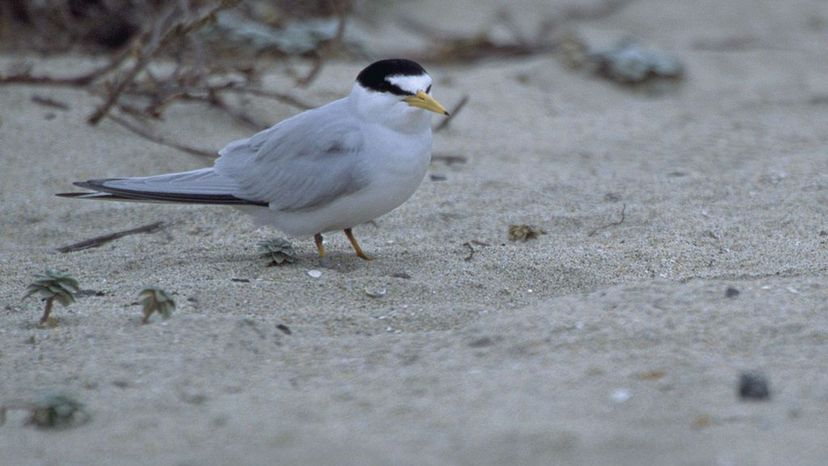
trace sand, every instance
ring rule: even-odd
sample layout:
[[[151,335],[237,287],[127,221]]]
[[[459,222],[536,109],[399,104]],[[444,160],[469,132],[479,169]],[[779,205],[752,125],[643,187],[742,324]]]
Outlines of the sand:
[[[417,194],[399,209],[355,231],[372,263],[354,258],[343,235],[329,235],[330,261],[320,267],[310,238],[294,239],[300,261],[286,267],[264,267],[255,243],[280,233],[254,227],[234,209],[83,202],[53,197],[78,179],[149,174],[203,167],[207,161],[150,143],[108,121],[92,128],[83,121],[98,101],[79,90],[0,86],[0,264],[0,402],[32,399],[46,392],[67,392],[86,404],[91,422],[53,433],[24,425],[23,414],[15,410],[0,430],[2,464],[170,464],[397,464],[401,465],[570,464],[823,464],[828,454],[828,221],[828,49],[828,11],[824,2],[697,2],[640,0],[603,19],[572,24],[591,42],[630,34],[677,55],[687,67],[687,80],[675,91],[655,98],[567,70],[551,55],[431,68],[437,97],[448,106],[469,93],[469,105],[434,141],[434,154],[465,156],[466,163],[435,162]],[[250,133],[223,114],[195,104],[174,107],[158,130],[188,143],[215,148]],[[69,269],[89,292],[69,308],[56,307],[57,329],[36,328],[41,302],[20,299],[33,274],[48,268]],[[387,47],[395,18],[415,15],[469,31],[488,17],[468,2],[437,15],[441,2],[406,2],[377,25],[376,48]],[[332,63],[302,96],[318,104],[344,94],[363,63]],[[171,319],[141,326],[137,292],[152,284],[173,293],[179,307]],[[93,249],[63,255],[55,247],[160,220],[170,223],[163,232],[131,236]],[[736,396],[739,373],[760,370],[771,382],[771,400],[747,402]],[[547,233],[527,242],[507,241],[507,227],[517,223],[535,224]],[[565,4],[534,2],[514,10],[521,25]],[[255,115],[275,122],[296,112],[293,108],[262,101],[254,104]],[[88,56],[37,61],[37,69],[56,72],[90,61]],[[32,104],[33,94],[69,103],[66,112]]]

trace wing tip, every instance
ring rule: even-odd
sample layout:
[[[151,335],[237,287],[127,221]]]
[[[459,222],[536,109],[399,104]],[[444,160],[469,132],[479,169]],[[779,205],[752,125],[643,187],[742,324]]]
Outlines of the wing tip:
[[[73,182],[73,185],[87,189],[93,190],[100,191],[104,188],[106,188],[105,183],[111,181],[123,180],[120,178],[107,178],[105,179],[92,179],[84,181],[79,181]]]
[[[57,197],[78,199],[97,200],[106,200],[157,203],[215,204],[220,205],[250,205],[268,207],[270,203],[244,199],[229,195],[211,195],[207,194],[195,195],[182,195],[178,193],[150,192],[144,192],[114,188],[105,186],[105,182],[120,179],[116,178],[73,182],[75,186],[91,190],[83,192],[74,192],[54,193]]]

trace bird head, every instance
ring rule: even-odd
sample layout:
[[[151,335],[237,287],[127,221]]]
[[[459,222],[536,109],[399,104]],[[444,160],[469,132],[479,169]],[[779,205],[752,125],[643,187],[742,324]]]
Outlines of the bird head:
[[[421,65],[413,61],[404,59],[387,59],[375,62],[363,69],[357,77],[351,96],[356,102],[357,111],[368,120],[382,122],[398,129],[418,129],[430,123],[430,112],[447,115],[446,109],[431,96],[432,79]]]

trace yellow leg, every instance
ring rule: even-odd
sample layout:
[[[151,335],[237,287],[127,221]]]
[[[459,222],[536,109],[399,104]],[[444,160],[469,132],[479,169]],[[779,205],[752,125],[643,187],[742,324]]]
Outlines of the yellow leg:
[[[318,233],[314,235],[314,241],[320,257],[324,257],[325,253],[325,251],[323,243],[323,236],[320,234],[322,233]]]
[[[344,229],[344,231],[356,254],[360,258],[364,260],[371,260],[371,258],[364,253],[359,245],[352,232],[351,228]]]

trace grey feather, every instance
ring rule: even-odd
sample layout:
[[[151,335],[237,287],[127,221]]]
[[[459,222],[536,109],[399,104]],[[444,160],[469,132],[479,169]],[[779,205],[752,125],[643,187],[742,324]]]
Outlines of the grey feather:
[[[233,181],[214,172],[212,168],[206,168],[191,171],[144,177],[135,177],[105,180],[103,186],[111,189],[144,192],[187,194],[233,195],[238,191],[237,185]]]
[[[233,194],[238,190],[234,182],[215,173],[211,168],[156,176],[91,180],[74,184],[97,192],[94,193],[70,193],[58,194],[67,197],[74,197],[87,199],[140,201],[145,202],[161,202],[240,205],[249,204],[267,206],[266,202],[237,197]]]
[[[214,165],[216,173],[234,181],[239,189],[233,195],[247,199],[256,199],[269,202],[271,209],[285,211],[298,211],[322,206],[341,196],[358,191],[367,184],[367,177],[358,154],[363,146],[363,137],[359,122],[347,117],[349,111],[347,99],[342,99],[316,109],[299,114],[249,138],[233,142],[219,152],[221,156]],[[305,177],[297,176],[297,173],[313,174]]]

